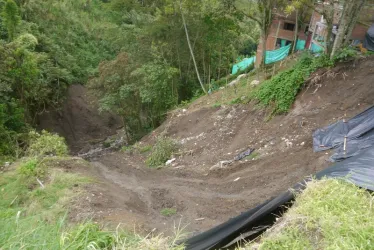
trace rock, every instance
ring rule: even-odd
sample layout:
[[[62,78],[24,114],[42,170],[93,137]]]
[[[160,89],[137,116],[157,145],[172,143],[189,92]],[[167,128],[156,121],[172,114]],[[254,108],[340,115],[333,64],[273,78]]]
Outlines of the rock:
[[[5,162],[4,166],[6,167],[10,166],[10,162]]]
[[[218,163],[214,165],[208,170],[213,171],[211,170],[219,169],[220,168],[220,164]]]
[[[305,144],[305,142],[301,142],[300,145],[300,146],[304,146]]]
[[[239,80],[244,77],[248,75],[246,74],[242,74],[238,76],[237,79]]]
[[[220,165],[221,169],[223,166],[229,165],[233,162],[231,161],[220,161]]]
[[[214,165],[210,168],[210,170],[221,169],[228,165],[230,165],[233,161],[231,160],[229,161],[221,161],[218,163]]]
[[[252,86],[256,86],[261,82],[258,80],[254,80],[249,84]]]
[[[237,84],[238,82],[238,80],[237,79],[233,81],[228,84],[229,86],[233,86]]]
[[[241,99],[241,101],[244,101],[246,98],[246,96],[242,96]]]
[[[173,158],[171,159],[167,161],[166,161],[165,165],[167,166],[174,162],[176,159],[177,158]]]
[[[227,85],[232,86],[233,86],[237,84],[239,81],[241,79],[247,76],[247,74],[242,74],[240,75],[234,80]]]

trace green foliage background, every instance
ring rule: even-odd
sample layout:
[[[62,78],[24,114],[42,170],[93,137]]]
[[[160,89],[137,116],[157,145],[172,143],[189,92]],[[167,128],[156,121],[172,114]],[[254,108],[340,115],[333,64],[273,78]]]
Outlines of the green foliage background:
[[[149,1],[125,0],[49,0],[41,1],[19,0],[0,0],[0,155],[17,156],[17,152],[26,147],[26,140],[29,129],[37,124],[39,114],[50,108],[58,108],[70,84],[88,84],[89,88],[99,97],[102,111],[112,110],[122,117],[124,125],[128,132],[129,141],[137,139],[161,123],[170,109],[183,101],[197,95],[201,92],[183,28],[180,7],[176,1],[167,0]],[[230,73],[231,63],[237,59],[240,53],[253,53],[258,36],[256,25],[236,11],[231,1],[222,0],[182,1],[182,6],[198,67],[205,86],[212,90],[214,81]]]

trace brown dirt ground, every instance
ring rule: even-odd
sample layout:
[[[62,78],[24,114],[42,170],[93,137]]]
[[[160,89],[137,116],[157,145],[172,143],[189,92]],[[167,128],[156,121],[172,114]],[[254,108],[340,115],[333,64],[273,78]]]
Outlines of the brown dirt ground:
[[[277,116],[266,123],[267,112],[253,104],[230,106],[197,108],[175,111],[167,121],[151,135],[144,138],[141,143],[145,145],[153,143],[154,137],[166,129],[169,136],[183,143],[181,147],[181,153],[170,167],[157,170],[147,168],[144,163],[147,154],[118,152],[106,155],[93,162],[89,174],[97,179],[97,184],[89,186],[87,195],[81,199],[78,206],[73,209],[72,216],[76,218],[91,217],[96,221],[102,221],[115,226],[119,223],[130,229],[136,227],[138,232],[148,232],[154,229],[170,234],[175,223],[186,225],[189,232],[201,232],[219,224],[257,205],[287,189],[305,177],[325,168],[331,164],[328,160],[330,152],[314,153],[312,149],[312,132],[339,119],[352,117],[370,106],[374,104],[374,57],[343,64],[329,71],[321,70],[313,75],[323,75],[320,81],[311,84],[300,93],[291,111],[286,115]],[[253,147],[256,151],[255,159],[247,158],[222,167],[212,167],[220,161],[233,159],[236,154]],[[166,218],[160,214],[162,208],[177,208],[177,214]]]
[[[121,125],[121,120],[116,116],[109,113],[99,113],[97,107],[97,100],[88,94],[87,89],[81,85],[73,85],[68,88],[67,98],[60,109],[46,112],[39,117],[38,118],[39,122],[38,129],[42,130],[43,129],[57,133],[65,138],[69,146],[72,153],[76,153],[81,150],[87,150],[86,148],[111,135],[115,135],[117,130]]]

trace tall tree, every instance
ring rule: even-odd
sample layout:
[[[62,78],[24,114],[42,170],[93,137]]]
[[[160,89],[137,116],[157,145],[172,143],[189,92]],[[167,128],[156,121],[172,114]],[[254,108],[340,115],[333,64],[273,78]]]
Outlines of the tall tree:
[[[6,28],[8,33],[8,37],[9,41],[13,41],[17,27],[21,20],[18,7],[14,0],[7,0],[3,9],[2,14],[2,20]]]
[[[274,15],[274,10],[282,6],[284,1],[280,0],[238,0],[236,5],[237,9],[241,9],[243,14],[257,23],[260,28],[261,33],[260,38],[262,53],[261,67],[265,65],[266,57],[266,41],[268,37],[271,25]]]
[[[338,30],[337,34],[335,38],[331,54],[332,58],[337,52],[340,49],[345,45],[347,45],[351,36],[351,34],[358,19],[360,11],[361,11],[366,2],[366,0],[359,0],[353,1],[349,0],[345,0],[343,6],[343,8],[339,23]]]

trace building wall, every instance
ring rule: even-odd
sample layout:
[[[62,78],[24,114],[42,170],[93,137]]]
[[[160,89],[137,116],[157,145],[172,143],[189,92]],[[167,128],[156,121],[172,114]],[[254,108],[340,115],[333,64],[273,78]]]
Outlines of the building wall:
[[[284,29],[285,22],[295,24],[294,18],[291,17],[290,19],[280,18],[282,19],[274,19],[272,23],[266,43],[266,50],[273,50],[278,49],[276,46],[277,39],[284,39],[290,41],[294,41],[294,31]],[[257,49],[256,57],[256,61],[255,65],[257,66],[261,64],[262,56],[262,43],[260,42]],[[304,40],[308,39],[307,38],[306,34],[303,32],[305,31],[305,27],[304,27],[299,30],[298,34],[298,38]],[[279,25],[279,29],[278,31],[278,27]]]
[[[270,30],[269,35],[266,42],[266,50],[273,50],[277,49],[276,46],[277,38],[284,39],[291,41],[295,40],[294,39],[294,32],[289,30],[284,29],[284,22],[295,23],[295,17],[292,13],[292,15],[286,17],[279,14],[273,21]],[[359,23],[354,27],[351,38],[355,40],[363,40],[369,27],[374,20],[374,8],[369,8],[367,5],[362,11],[361,15],[359,19]],[[310,49],[311,39],[310,33],[313,33],[317,22],[320,22],[322,15],[321,15],[315,11],[312,12],[309,25],[309,35],[304,32],[305,27],[301,29],[298,33],[298,38],[303,40],[307,40],[306,48]],[[262,44],[261,41],[257,48],[256,59],[256,66],[260,65],[262,58]],[[340,17],[340,11],[336,11],[334,18],[334,25],[338,24]],[[339,9],[338,4],[335,8]],[[279,26],[279,32],[278,29],[278,24]]]

